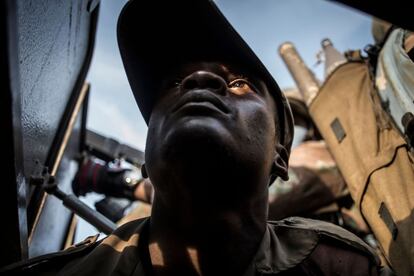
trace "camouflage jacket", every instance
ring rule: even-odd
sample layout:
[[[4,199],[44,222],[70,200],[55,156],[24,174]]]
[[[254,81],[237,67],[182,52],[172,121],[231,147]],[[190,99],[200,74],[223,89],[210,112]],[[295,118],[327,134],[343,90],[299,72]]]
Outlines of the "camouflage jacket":
[[[364,242],[349,232],[335,225],[320,221],[294,217],[279,221],[269,222],[260,246],[256,254],[244,275],[378,275],[378,260],[375,254]],[[23,262],[11,265],[0,270],[0,275],[140,275],[148,275],[138,249],[143,229],[149,222],[149,217],[125,224],[101,241],[91,238],[64,251],[39,257]]]

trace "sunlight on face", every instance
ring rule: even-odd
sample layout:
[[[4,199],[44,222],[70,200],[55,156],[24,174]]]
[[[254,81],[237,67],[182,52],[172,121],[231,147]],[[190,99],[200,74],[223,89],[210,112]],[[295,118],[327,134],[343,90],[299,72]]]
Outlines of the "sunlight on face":
[[[149,249],[151,257],[151,262],[153,266],[162,267],[166,265],[164,258],[163,253],[158,243],[154,242],[149,244]],[[188,247],[186,248],[189,259],[190,260],[193,267],[196,272],[201,275],[201,272],[199,262],[198,250],[192,247]]]
[[[153,266],[158,266],[163,267],[165,264],[164,259],[161,248],[160,248],[159,244],[155,242],[156,243],[153,243],[149,244],[149,250],[151,253],[151,262]]]
[[[199,262],[198,251],[194,248],[188,247],[187,250],[188,253],[194,268],[197,272],[200,276],[201,274],[201,272]]]
[[[250,83],[247,79],[243,78],[239,78],[232,81],[228,84],[229,90],[232,93],[236,95],[244,95],[250,93],[257,93],[257,90],[254,85]]]

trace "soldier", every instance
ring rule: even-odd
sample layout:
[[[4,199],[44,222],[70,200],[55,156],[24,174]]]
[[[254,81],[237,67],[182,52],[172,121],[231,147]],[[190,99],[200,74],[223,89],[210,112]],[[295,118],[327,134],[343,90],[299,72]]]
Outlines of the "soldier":
[[[144,174],[148,175],[154,185],[155,193],[151,217],[127,223],[100,242],[87,242],[62,252],[15,266],[7,272],[72,275],[263,275],[377,275],[377,258],[364,243],[352,234],[331,224],[297,218],[292,218],[277,222],[267,223],[268,198],[268,186],[277,176],[287,180],[288,161],[293,132],[291,113],[287,102],[274,80],[259,60],[226,20],[211,0],[143,1],[132,0],[127,3],[120,16],[118,24],[118,41],[128,78],[142,114],[149,126],[146,149]]]

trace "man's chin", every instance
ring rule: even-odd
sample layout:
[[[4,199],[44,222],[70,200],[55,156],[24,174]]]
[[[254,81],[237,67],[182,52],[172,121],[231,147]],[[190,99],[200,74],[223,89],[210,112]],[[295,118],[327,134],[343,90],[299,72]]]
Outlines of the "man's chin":
[[[235,145],[233,136],[225,124],[216,118],[208,117],[197,117],[186,117],[179,120],[167,133],[164,138],[164,144],[167,156],[179,154],[180,159],[185,155],[195,155],[211,153],[215,155],[222,154],[228,154],[228,150]]]

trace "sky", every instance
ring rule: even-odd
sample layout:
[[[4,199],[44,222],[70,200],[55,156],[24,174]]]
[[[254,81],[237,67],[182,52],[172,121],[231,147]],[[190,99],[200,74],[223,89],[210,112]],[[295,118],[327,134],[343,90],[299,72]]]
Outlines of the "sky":
[[[294,86],[294,82],[278,54],[277,50],[280,44],[286,41],[293,42],[305,62],[316,74],[319,79],[323,80],[323,65],[315,67],[316,55],[320,50],[320,41],[325,38],[330,38],[337,49],[342,52],[349,49],[359,49],[372,42],[371,29],[371,18],[348,8],[325,0],[214,0],[222,12],[255,52],[276,80],[282,89]],[[147,127],[141,116],[126,78],[119,52],[116,37],[116,27],[117,17],[126,0],[101,0],[100,13],[94,55],[87,79],[91,84],[91,97],[89,102],[88,127],[102,134],[144,151]]]

